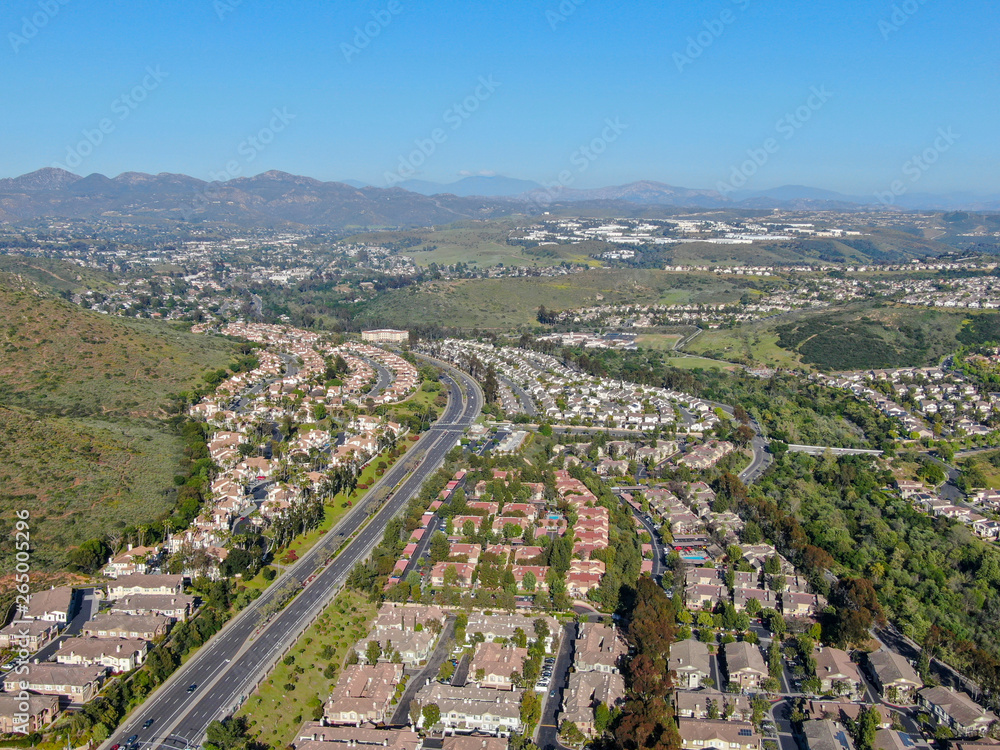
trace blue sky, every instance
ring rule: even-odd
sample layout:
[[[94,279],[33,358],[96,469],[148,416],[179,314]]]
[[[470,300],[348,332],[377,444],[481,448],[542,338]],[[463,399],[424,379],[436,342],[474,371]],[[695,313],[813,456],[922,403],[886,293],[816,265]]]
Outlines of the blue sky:
[[[392,174],[444,182],[482,171],[552,183],[569,173],[573,187],[593,187],[649,179],[687,187],[715,188],[742,169],[747,190],[793,183],[866,194],[918,173],[912,191],[1000,192],[1000,45],[996,44],[1000,13],[989,0],[813,0],[711,0],[707,2],[579,0],[376,0],[372,2],[225,0],[6,0],[0,13],[1,113],[0,177],[63,163],[77,173],[181,172],[205,179],[278,169],[323,179],[355,178],[384,186]],[[927,149],[934,163],[911,161]],[[942,149],[941,128],[954,135]]]

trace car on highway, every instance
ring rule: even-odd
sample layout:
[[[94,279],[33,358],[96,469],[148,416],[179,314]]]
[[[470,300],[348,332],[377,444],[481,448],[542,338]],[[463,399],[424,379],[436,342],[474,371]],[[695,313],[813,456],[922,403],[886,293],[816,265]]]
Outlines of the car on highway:
[[[115,743],[115,744],[111,746],[110,750],[120,750],[121,745],[117,743]]]
[[[145,721],[142,728],[147,729],[152,726],[155,720],[156,719],[150,718]]]
[[[137,741],[138,739],[138,735],[136,734],[131,735],[126,742],[127,745],[131,745]]]
[[[187,689],[188,694],[189,693],[193,693],[197,688],[197,684],[195,683],[191,684]]]

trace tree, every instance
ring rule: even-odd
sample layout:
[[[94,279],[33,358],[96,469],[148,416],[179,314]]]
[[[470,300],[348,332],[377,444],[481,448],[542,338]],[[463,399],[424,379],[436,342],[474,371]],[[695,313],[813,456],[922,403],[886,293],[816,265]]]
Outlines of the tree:
[[[601,702],[594,708],[594,726],[597,733],[602,734],[609,729],[612,721],[612,712],[606,703]]]
[[[427,729],[431,729],[440,721],[441,715],[440,707],[434,703],[430,703],[422,707],[423,727]]]
[[[432,536],[430,544],[430,560],[435,563],[444,561],[450,556],[450,545],[446,536],[439,531]]]
[[[246,743],[248,726],[245,717],[228,717],[221,721],[214,721],[206,728],[206,741],[203,746],[208,750],[232,750]]]
[[[107,561],[111,551],[107,544],[102,539],[91,539],[84,542],[69,554],[71,565],[81,572],[92,573],[100,569]]]
[[[535,591],[537,584],[537,578],[531,571],[527,571],[522,578],[522,587],[524,591],[531,593]]]
[[[376,665],[382,654],[382,649],[380,643],[376,640],[372,640],[368,642],[365,651],[365,656],[366,660],[369,665]]]
[[[876,734],[880,725],[881,719],[875,706],[869,706],[861,710],[861,711],[855,723],[855,730],[854,737],[857,750],[874,750]]]
[[[541,702],[538,693],[534,690],[526,690],[523,694],[520,703],[520,715],[521,721],[524,726],[524,734],[530,736],[533,732],[536,724],[541,716]]]

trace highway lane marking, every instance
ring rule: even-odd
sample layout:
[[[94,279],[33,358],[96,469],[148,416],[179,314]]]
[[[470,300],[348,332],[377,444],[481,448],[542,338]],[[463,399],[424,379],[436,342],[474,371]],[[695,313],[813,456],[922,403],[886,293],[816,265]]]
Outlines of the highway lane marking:
[[[236,660],[235,664],[240,664],[251,644],[259,645],[282,640],[282,634],[271,627],[283,621],[280,614],[267,625],[260,638],[253,642],[247,641],[236,626],[237,620],[231,621],[233,627],[222,637],[213,642],[206,650],[196,655],[198,661],[189,663],[190,670],[183,670],[188,679],[201,674],[198,670],[203,666],[208,667],[213,665],[201,662],[217,651],[218,644],[224,644],[229,649],[236,645],[237,651],[231,660],[224,662],[200,679],[211,679],[208,691],[215,687],[222,678],[221,672],[233,669],[236,665],[229,662]],[[397,494],[396,501],[383,506],[365,529],[348,547],[357,545],[361,547],[353,559],[352,564],[369,552],[370,543],[378,539],[377,527],[386,522],[403,508],[403,499],[412,495],[424,480],[419,478],[417,473],[411,473],[404,481]],[[175,729],[182,723],[193,719],[197,721],[204,716],[215,712],[196,709],[211,692],[206,692],[189,704],[185,695],[177,693],[166,705],[171,708],[179,702],[190,706],[189,711],[176,718],[171,729]],[[428,461],[435,462],[444,456],[443,441],[454,439],[461,431],[438,431],[437,436],[429,436],[431,439],[420,457],[421,469]],[[332,575],[332,583],[340,581],[346,573],[349,566],[336,563],[346,563],[345,557],[339,557],[322,574]],[[307,611],[298,616],[293,624],[299,625],[313,607],[309,606],[320,599],[318,592],[308,591],[309,597],[298,597],[292,604],[299,602],[307,605]],[[302,561],[303,566],[307,561],[317,560],[323,550],[322,545],[318,545],[309,556]],[[254,610],[246,610],[247,616],[238,621],[244,625],[243,629],[248,635],[252,628],[249,613]],[[138,718],[153,712],[160,712],[160,707],[151,702],[146,711],[141,711]],[[175,673],[177,677],[176,686],[181,686],[180,673]],[[235,678],[242,679],[245,675],[232,673]],[[269,657],[268,653],[258,654],[266,660]],[[220,704],[226,704],[226,699],[222,698]],[[349,516],[345,516],[341,522],[346,522]],[[468,425],[455,424],[456,428]],[[427,477],[431,473],[427,465]],[[214,696],[217,701],[221,696]],[[165,700],[169,693],[163,695]],[[286,615],[290,610],[283,611]]]

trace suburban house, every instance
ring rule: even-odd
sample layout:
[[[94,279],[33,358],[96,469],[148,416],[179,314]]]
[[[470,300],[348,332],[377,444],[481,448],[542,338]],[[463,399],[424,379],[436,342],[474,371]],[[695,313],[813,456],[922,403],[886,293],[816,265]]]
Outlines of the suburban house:
[[[325,706],[324,717],[328,724],[347,724],[357,726],[367,723],[383,723],[389,716],[390,703],[397,685],[403,674],[402,664],[380,663],[373,666],[357,664],[346,666],[332,691]]]
[[[33,619],[56,623],[58,625],[66,625],[71,619],[74,607],[74,590],[66,585],[43,590],[32,593],[29,598],[27,612],[21,616],[25,619]]]
[[[461,735],[449,735],[443,739],[442,750],[507,750],[508,744],[504,739],[498,737]]]
[[[855,748],[851,735],[843,725],[831,719],[808,721],[803,723],[803,732],[808,750],[854,750]]]
[[[730,750],[760,750],[762,746],[762,738],[750,722],[718,720],[699,720],[680,718],[678,722],[678,730],[681,740],[681,747],[685,750],[707,750],[711,748]]]
[[[59,714],[59,697],[52,695],[29,695],[26,699],[14,694],[8,694],[0,693],[0,734],[30,734],[40,730],[52,722]]]
[[[811,700],[806,703],[805,714],[812,720],[831,719],[846,725],[851,721],[857,721],[862,709],[866,707],[863,703],[853,702],[846,702],[841,699],[834,701]],[[893,715],[889,709],[881,704],[875,704],[875,709],[879,717],[878,727],[891,727]]]
[[[120,599],[127,596],[140,594],[147,595],[178,595],[183,593],[184,576],[178,575],[151,574],[134,574],[117,578],[114,583],[108,583],[108,598],[112,600]]]
[[[563,697],[562,711],[557,720],[560,726],[564,720],[574,723],[580,731],[589,736],[595,732],[594,717],[594,709],[601,703],[612,709],[624,701],[625,691],[624,680],[619,673],[593,672],[575,672],[569,675],[569,683]]]
[[[120,614],[133,616],[150,615],[161,615],[176,621],[186,621],[195,609],[196,600],[194,596],[182,594],[136,594],[123,597],[114,602],[109,611],[112,614]]]
[[[546,651],[551,652],[554,639],[562,630],[555,618],[548,615],[542,615],[531,617],[516,613],[512,614],[500,613],[489,614],[479,611],[473,611],[468,614],[466,633],[467,639],[480,633],[487,642],[500,639],[509,640],[513,638],[518,630],[525,633],[528,643],[534,642],[537,637],[536,622],[541,621],[547,631],[545,638]]]
[[[758,646],[742,641],[725,644],[724,651],[728,681],[744,690],[756,690],[768,676],[768,670]]]
[[[929,744],[924,740],[917,741],[909,734],[886,728],[883,728],[876,731],[873,750],[930,750]],[[1000,743],[995,743],[994,747],[1000,746]]]
[[[60,648],[56,653],[56,662],[62,664],[106,667],[116,673],[131,671],[143,663],[148,652],[148,641],[133,639],[107,639],[74,637],[67,639],[60,644]]]
[[[816,666],[816,675],[820,682],[820,692],[824,694],[833,693],[841,696],[845,696],[853,700],[858,698],[863,694],[864,686],[858,666],[852,662],[848,653],[840,649],[827,647],[822,649],[814,655]]]
[[[82,634],[89,637],[100,638],[111,638],[140,639],[148,641],[152,641],[166,634],[172,621],[165,616],[157,615],[134,616],[114,614],[100,614],[84,624]]]
[[[366,748],[386,750],[420,750],[423,743],[421,737],[414,731],[408,729],[398,730],[386,730],[363,727],[325,726],[320,722],[306,721],[300,729],[293,743],[294,750],[346,750],[346,748]]]
[[[521,731],[520,702],[524,691],[517,689],[508,691],[486,690],[471,686],[459,687],[432,682],[419,689],[414,699],[415,704],[421,707],[434,703],[439,707],[441,718],[438,726],[446,732],[460,732],[467,733],[475,731],[506,737],[511,731]],[[418,721],[418,727],[424,728],[422,715]]]
[[[511,690],[514,686],[512,675],[522,674],[524,663],[528,657],[528,649],[509,646],[505,646],[495,642],[485,642],[478,645],[471,661],[469,672],[469,680],[478,683],[479,687]]]
[[[37,651],[50,641],[57,634],[57,624],[51,621],[41,620],[16,620],[0,629],[0,649],[25,649],[32,652]]]
[[[939,686],[921,689],[918,693],[918,704],[928,709],[933,715],[938,724],[948,726],[957,736],[984,736],[993,723],[997,721],[997,716],[974,701],[966,693],[947,687]]]
[[[710,714],[716,713],[717,718],[739,721],[750,721],[752,717],[752,708],[749,698],[745,695],[725,693],[712,689],[703,689],[692,691],[678,690],[674,695],[675,716],[683,718],[688,718],[701,720],[710,718]]]
[[[103,667],[93,666],[80,666],[46,663],[29,663],[25,674],[10,672],[4,676],[3,689],[9,693],[16,693],[24,689],[34,693],[57,696],[69,703],[84,703],[92,699],[98,692],[107,670]]]
[[[446,619],[445,613],[438,606],[408,605],[386,602],[382,606],[367,636],[357,643],[354,648],[360,659],[364,658],[368,643],[374,641],[380,644],[382,651],[381,660],[389,661],[396,651],[406,666],[416,666],[429,658]]]
[[[909,705],[915,703],[917,691],[923,686],[923,682],[906,659],[892,651],[884,648],[868,654],[868,671],[881,696],[890,703],[898,705]]]
[[[615,627],[592,622],[584,622],[579,627],[579,635],[575,642],[574,668],[579,672],[589,671],[618,672],[618,661],[628,652]]]
[[[672,643],[670,647],[670,655],[667,668],[675,674],[674,684],[680,689],[690,690],[700,688],[704,680],[711,677],[710,657],[707,644],[693,639],[686,639]]]

